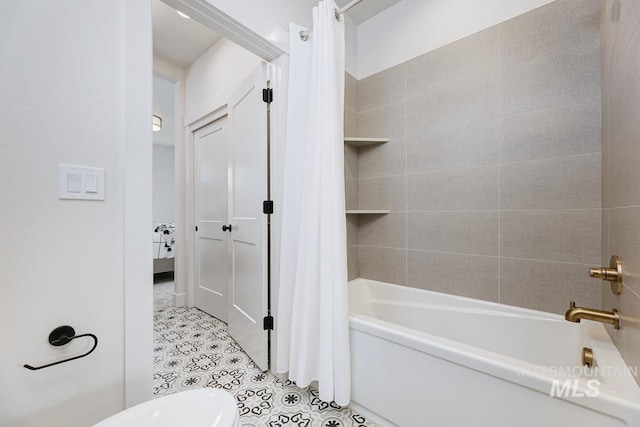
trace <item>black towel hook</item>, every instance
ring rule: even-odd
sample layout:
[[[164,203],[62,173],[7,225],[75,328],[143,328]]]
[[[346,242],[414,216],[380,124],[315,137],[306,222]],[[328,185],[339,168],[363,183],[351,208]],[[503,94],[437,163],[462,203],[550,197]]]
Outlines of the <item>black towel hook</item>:
[[[22,367],[32,370],[37,370],[53,366],[88,356],[90,354],[94,351],[98,344],[98,339],[94,334],[86,333],[88,334],[75,335],[75,331],[73,327],[65,325],[55,328],[49,335],[48,341],[52,346],[62,346],[67,344],[72,340],[83,337],[91,337],[94,341],[93,347],[87,352],[81,355],[36,367],[26,364]]]

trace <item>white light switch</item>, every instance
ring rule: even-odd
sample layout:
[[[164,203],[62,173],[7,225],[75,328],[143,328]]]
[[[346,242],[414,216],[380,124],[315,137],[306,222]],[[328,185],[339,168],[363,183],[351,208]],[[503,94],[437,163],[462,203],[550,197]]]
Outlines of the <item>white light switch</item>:
[[[97,193],[98,191],[98,176],[94,174],[86,174],[85,177],[85,188],[87,193]]]
[[[75,172],[69,172],[67,175],[67,191],[71,193],[80,193],[81,191],[82,174]]]
[[[59,199],[85,200],[104,200],[104,168],[99,168],[59,164]]]

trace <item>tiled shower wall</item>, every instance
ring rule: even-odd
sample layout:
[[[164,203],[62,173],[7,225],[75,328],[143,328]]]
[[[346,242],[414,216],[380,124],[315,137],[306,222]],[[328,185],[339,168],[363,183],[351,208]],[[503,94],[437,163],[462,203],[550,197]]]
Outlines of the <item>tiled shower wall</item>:
[[[611,255],[619,255],[623,262],[623,290],[620,296],[614,296],[606,285],[602,294],[603,309],[619,308],[621,318],[621,329],[617,330],[607,327],[626,362],[633,367],[640,366],[640,167],[640,75],[640,3],[636,0],[604,0],[603,5],[602,57],[603,61],[603,122],[602,137],[603,160],[602,190],[603,194],[602,249],[602,262],[607,266]]]
[[[345,133],[369,137],[389,137],[388,144],[358,149],[346,148],[347,204],[350,208],[391,210],[390,215],[348,216],[350,275],[553,312],[564,313],[571,299],[590,308],[601,306],[601,282],[588,278],[587,267],[601,263],[601,95],[600,0],[559,0],[548,5],[359,81],[347,76]]]

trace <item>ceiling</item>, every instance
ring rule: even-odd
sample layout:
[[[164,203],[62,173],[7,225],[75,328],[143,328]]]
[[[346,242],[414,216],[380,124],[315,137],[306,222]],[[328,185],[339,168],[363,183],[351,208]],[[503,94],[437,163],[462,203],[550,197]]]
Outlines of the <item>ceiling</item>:
[[[395,4],[400,2],[402,0],[365,0],[360,3],[348,11],[347,14],[357,25],[369,19],[384,10]],[[353,0],[336,0],[336,4],[341,8],[350,3]]]
[[[186,19],[178,15],[175,9],[159,0],[152,0],[153,34],[153,49],[154,55],[182,68],[187,68],[216,42],[220,39],[221,35],[207,27],[191,19]],[[346,13],[358,25],[402,0],[364,0]],[[353,0],[336,0],[338,7],[343,7]]]
[[[152,0],[153,44],[153,51],[154,55],[182,68],[187,68],[216,42],[221,38],[219,34],[192,19],[186,19],[177,14],[176,10],[159,0]]]

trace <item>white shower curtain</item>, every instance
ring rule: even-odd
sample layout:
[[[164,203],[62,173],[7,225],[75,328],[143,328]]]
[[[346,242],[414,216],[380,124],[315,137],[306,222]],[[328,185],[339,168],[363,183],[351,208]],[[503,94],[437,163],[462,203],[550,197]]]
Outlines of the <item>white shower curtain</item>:
[[[305,43],[298,34],[305,29],[291,24],[287,130],[284,177],[277,332],[277,372],[286,374],[302,388],[317,380],[320,400],[346,405],[350,398],[350,366],[348,312],[343,129],[344,91],[344,24],[335,18],[335,0],[323,0],[313,11],[313,33]]]

